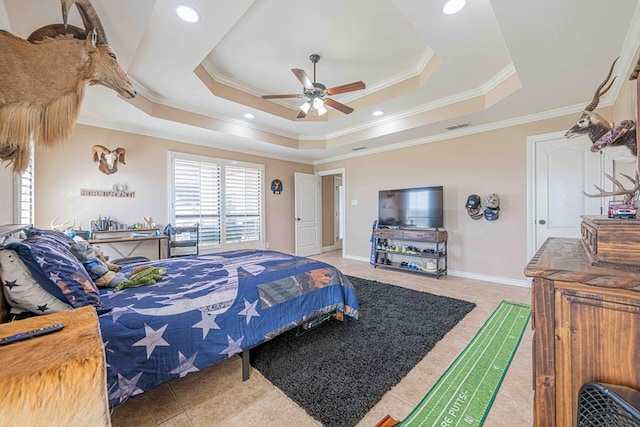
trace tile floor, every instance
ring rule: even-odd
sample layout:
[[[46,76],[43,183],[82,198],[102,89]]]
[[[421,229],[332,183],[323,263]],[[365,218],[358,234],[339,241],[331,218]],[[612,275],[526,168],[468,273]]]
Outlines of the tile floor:
[[[115,408],[112,414],[113,427],[130,426],[140,427],[205,426],[294,426],[321,426],[254,369],[248,382],[241,381],[241,359],[236,357],[207,369],[167,383],[151,391],[131,399]],[[337,250],[314,257],[334,265],[346,274],[474,302],[477,306],[402,380],[381,399],[359,423],[358,427],[372,427],[387,413],[397,419],[403,419],[421,399],[475,334],[502,299],[530,303],[529,289],[449,276],[437,280],[431,277],[374,267],[364,262],[343,259]],[[532,426],[531,353],[532,330],[528,327],[486,420],[485,426]]]

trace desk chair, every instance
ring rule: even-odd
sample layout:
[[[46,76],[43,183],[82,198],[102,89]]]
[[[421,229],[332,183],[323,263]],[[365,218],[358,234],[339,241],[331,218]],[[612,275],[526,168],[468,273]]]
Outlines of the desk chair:
[[[168,234],[169,238],[167,248],[168,249],[167,254],[168,257],[176,257],[190,255],[199,255],[199,224],[194,224],[196,225],[170,227],[168,230]],[[176,248],[193,248],[192,251]]]

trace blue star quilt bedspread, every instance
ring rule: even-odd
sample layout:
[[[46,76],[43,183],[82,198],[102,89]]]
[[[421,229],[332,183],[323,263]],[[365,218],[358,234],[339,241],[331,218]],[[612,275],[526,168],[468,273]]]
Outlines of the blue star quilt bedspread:
[[[266,341],[290,329],[313,320],[334,310],[358,319],[358,303],[353,286],[339,270],[323,262],[272,251],[241,250],[214,254],[154,261],[150,265],[166,269],[166,278],[153,285],[129,288],[114,293],[112,289],[103,289],[100,294],[102,303],[111,310],[98,316],[105,348],[107,367],[107,383],[110,405],[115,406],[164,382],[198,371]],[[123,266],[123,272],[128,278],[135,265]]]

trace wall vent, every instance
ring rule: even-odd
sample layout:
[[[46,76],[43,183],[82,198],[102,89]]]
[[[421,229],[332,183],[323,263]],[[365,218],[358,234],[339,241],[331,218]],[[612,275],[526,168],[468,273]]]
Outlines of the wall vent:
[[[462,123],[446,127],[446,130],[453,130],[468,127],[472,125],[468,122],[463,122],[465,123]]]

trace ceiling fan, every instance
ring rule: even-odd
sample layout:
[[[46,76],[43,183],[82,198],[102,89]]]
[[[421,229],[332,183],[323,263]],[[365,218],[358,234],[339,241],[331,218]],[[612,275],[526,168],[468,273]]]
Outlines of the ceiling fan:
[[[325,104],[338,110],[346,114],[350,114],[354,109],[346,105],[327,97],[327,96],[365,89],[365,82],[359,81],[326,89],[325,85],[316,82],[316,64],[321,57],[317,54],[312,54],[309,58],[313,64],[314,70],[313,74],[314,78],[313,83],[310,79],[307,74],[303,69],[293,68],[292,71],[304,87],[302,94],[266,95],[261,96],[265,99],[302,98],[306,98],[306,102],[301,105],[297,118],[304,118],[310,111],[314,111],[318,115],[324,115],[327,111]]]

